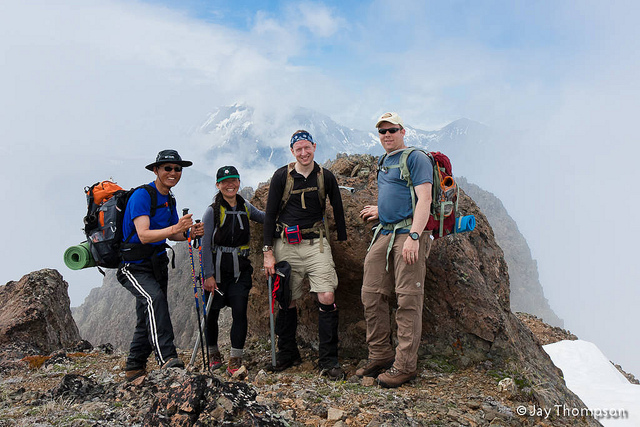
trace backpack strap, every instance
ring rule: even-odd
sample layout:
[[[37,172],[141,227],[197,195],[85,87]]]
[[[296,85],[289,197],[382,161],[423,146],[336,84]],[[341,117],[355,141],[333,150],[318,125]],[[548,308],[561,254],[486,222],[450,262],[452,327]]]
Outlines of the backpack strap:
[[[291,194],[300,194],[303,209],[306,209],[305,196],[305,192],[317,191],[323,215],[323,220],[316,223],[311,228],[301,230],[301,233],[317,232],[320,236],[320,253],[324,252],[323,237],[326,236],[329,240],[329,233],[328,224],[326,220],[326,193],[324,177],[324,168],[320,165],[317,174],[317,186],[297,190],[293,190],[294,180],[291,173],[295,168],[295,161],[287,165],[287,173],[285,185],[281,202],[279,212],[283,210],[290,198]],[[284,240],[284,230],[287,226],[282,224],[282,237]]]
[[[279,212],[280,212],[284,209],[289,199],[292,192],[294,181],[291,175],[292,170],[293,171],[295,166],[295,162],[293,162],[288,164],[287,169],[285,186],[282,197]]]
[[[412,200],[412,211],[415,212],[416,200],[415,190],[408,167],[407,162],[409,155],[416,150],[424,153],[431,158],[433,163],[433,157],[427,152],[416,147],[411,146],[402,151],[398,164],[383,166],[383,163],[387,156],[386,152],[380,159],[378,163],[378,175],[381,170],[386,171],[390,169],[400,168],[400,178],[407,181],[407,187],[409,187]]]
[[[131,196],[137,190],[141,188],[145,189],[149,195],[151,200],[150,205],[150,218],[155,216],[158,208],[163,207],[171,207],[176,206],[176,202],[175,198],[171,192],[169,193],[167,202],[161,205],[158,205],[158,200],[156,189],[152,186],[148,184],[144,184],[140,186],[135,188],[131,192]],[[124,243],[128,243],[132,237],[136,234],[136,230],[134,226],[130,233],[124,241]]]
[[[324,177],[324,171],[323,173],[324,168],[320,165],[317,179],[318,193],[319,198],[323,213],[326,207],[326,195]]]
[[[291,173],[295,168],[295,162],[291,162],[287,167],[287,173],[285,185],[279,211],[281,212],[286,205],[292,194],[301,194],[301,201],[303,209],[306,209],[306,206],[304,193],[318,190],[317,191],[322,210],[324,211],[326,207],[326,193],[325,188],[323,167],[320,166],[317,175],[317,186],[304,188],[304,189],[293,190],[294,180]]]
[[[221,205],[220,208],[220,222],[219,227],[222,227],[226,221],[227,215],[232,215],[238,218],[239,226],[241,230],[244,230],[244,226],[242,220],[239,218],[244,215],[249,216],[247,209],[238,211],[239,210],[232,211],[228,211],[225,207]]]
[[[237,247],[229,247],[212,244],[212,251],[215,256],[214,264],[215,270],[215,277],[217,282],[221,283],[221,269],[222,253],[228,253],[232,254],[234,273],[234,277],[237,281],[240,275],[239,262],[238,256],[249,257],[249,245],[245,245]],[[240,229],[244,231],[244,227],[241,216],[245,215],[250,218],[249,210],[244,200],[241,196],[237,195],[241,204],[244,208],[244,210],[228,211],[222,203],[220,205],[220,224],[216,224],[212,236],[212,243],[218,229],[223,226],[227,218],[227,215],[232,215],[236,217],[238,221]],[[215,209],[215,203],[212,203],[210,208]]]

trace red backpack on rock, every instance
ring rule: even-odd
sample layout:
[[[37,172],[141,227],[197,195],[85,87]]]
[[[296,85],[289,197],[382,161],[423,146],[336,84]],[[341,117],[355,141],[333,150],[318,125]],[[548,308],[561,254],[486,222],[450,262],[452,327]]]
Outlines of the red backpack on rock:
[[[398,165],[389,166],[400,168],[400,175],[401,179],[406,180],[411,192],[413,212],[415,211],[416,201],[415,191],[414,187],[407,164],[407,158],[413,151],[418,150],[426,154],[432,160],[433,166],[432,202],[430,210],[430,214],[425,230],[434,230],[433,236],[436,239],[455,232],[457,210],[458,188],[453,177],[451,163],[448,157],[444,154],[440,152],[427,152],[415,147],[408,147],[402,153]],[[379,159],[378,167],[380,168],[387,154],[386,154]]]

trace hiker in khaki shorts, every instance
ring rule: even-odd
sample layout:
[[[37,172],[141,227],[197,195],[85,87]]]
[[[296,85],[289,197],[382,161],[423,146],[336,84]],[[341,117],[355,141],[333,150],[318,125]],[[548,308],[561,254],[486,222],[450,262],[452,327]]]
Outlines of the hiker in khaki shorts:
[[[406,180],[401,179],[399,164],[402,151],[407,148],[404,142],[405,131],[402,119],[395,113],[385,113],[379,119],[376,125],[382,145],[386,152],[378,171],[378,206],[365,206],[359,215],[366,220],[381,220],[364,262],[363,286],[361,292],[367,331],[366,337],[369,355],[367,364],[355,372],[359,376],[377,377],[380,386],[392,388],[397,387],[417,377],[417,357],[421,336],[426,262],[431,242],[430,232],[424,232],[430,212],[433,169],[432,161],[422,152],[417,150],[408,155],[407,164],[415,190],[416,204],[414,213],[411,192]],[[396,313],[398,344],[394,352],[391,342],[391,328],[389,312],[389,300],[395,291],[398,307]]]
[[[335,302],[334,292],[339,284],[332,256],[325,214],[326,198],[329,198],[333,210],[339,242],[346,240],[347,236],[342,200],[336,178],[330,171],[319,166],[314,160],[316,145],[308,131],[298,130],[292,136],[290,142],[291,151],[296,161],[277,170],[271,180],[265,213],[264,230],[264,268],[267,275],[274,275],[276,261],[287,261],[291,267],[290,285],[292,302],[288,307],[279,307],[276,320],[276,332],[278,336],[278,350],[276,365],[272,370],[281,371],[300,363],[301,359],[296,340],[297,320],[296,300],[303,296],[302,281],[306,275],[309,279],[311,291],[317,295],[319,308],[318,321],[319,343],[319,357],[318,364],[321,374],[335,380],[343,378],[344,374],[338,362],[338,308]]]

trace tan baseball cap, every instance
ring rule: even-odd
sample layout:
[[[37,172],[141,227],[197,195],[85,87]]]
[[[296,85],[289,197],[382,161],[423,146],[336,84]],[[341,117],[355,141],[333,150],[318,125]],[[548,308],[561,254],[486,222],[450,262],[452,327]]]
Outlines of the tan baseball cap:
[[[400,125],[404,129],[404,125],[402,120],[400,116],[395,112],[388,112],[381,115],[376,124],[376,128],[378,128],[382,122],[387,122],[393,124]]]

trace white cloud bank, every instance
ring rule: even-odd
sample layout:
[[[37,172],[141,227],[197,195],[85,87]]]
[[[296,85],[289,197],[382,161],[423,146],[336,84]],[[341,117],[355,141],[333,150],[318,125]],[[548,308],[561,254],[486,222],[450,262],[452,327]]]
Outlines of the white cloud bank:
[[[530,8],[516,5],[480,6],[472,2],[453,5],[417,1],[373,2],[347,10],[310,2],[284,3],[281,11],[255,11],[248,31],[199,21],[173,10],[133,1],[100,0],[34,1],[6,0],[0,3],[0,129],[5,162],[0,174],[3,185],[1,223],[5,225],[2,280],[7,281],[44,266],[62,267],[61,253],[50,245],[79,240],[84,201],[81,188],[93,182],[77,182],[77,174],[119,170],[125,159],[143,166],[162,148],[176,147],[185,158],[196,158],[200,150],[187,135],[215,107],[242,101],[255,107],[262,126],[270,127],[298,105],[321,111],[342,124],[363,129],[371,127],[377,113],[396,108],[411,126],[427,128],[462,116],[527,132],[528,138],[509,141],[506,158],[487,153],[482,162],[494,162],[497,173],[477,182],[502,198],[532,246],[551,305],[578,335],[605,345],[607,353],[637,374],[637,339],[621,340],[638,321],[638,272],[635,250],[640,234],[634,216],[640,209],[633,189],[640,179],[634,161],[639,157],[635,113],[639,111],[638,8],[635,2],[541,2]],[[85,285],[70,283],[75,306],[100,279],[94,275]],[[127,175],[131,187],[150,178],[141,167]],[[98,169],[107,151],[117,162]],[[68,232],[71,223],[78,224],[76,235]]]

